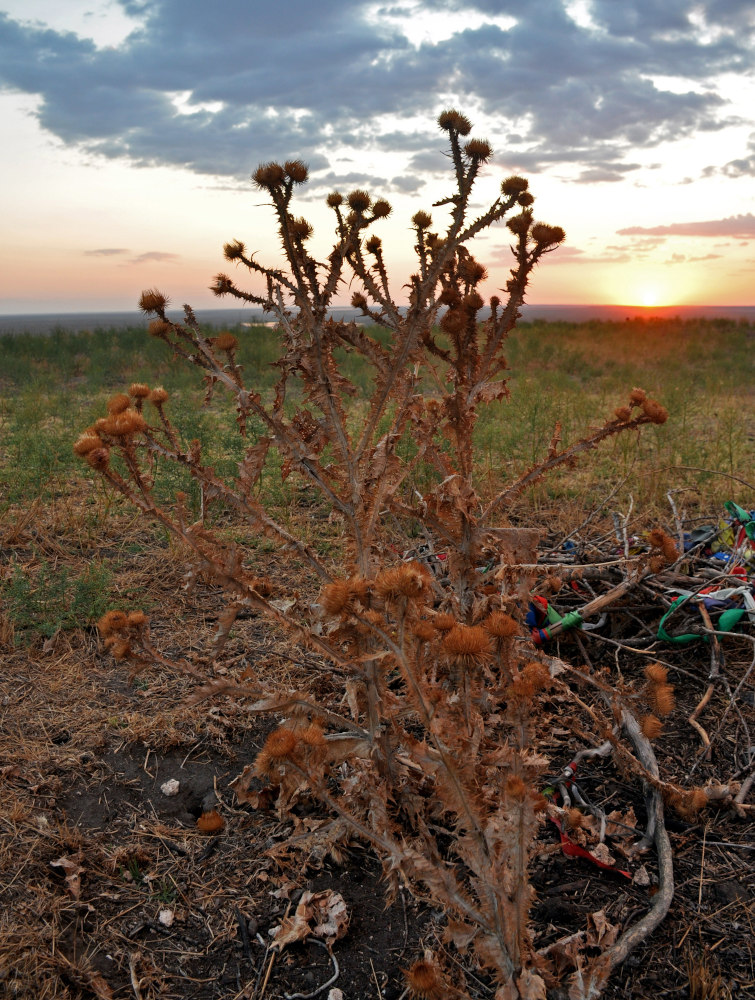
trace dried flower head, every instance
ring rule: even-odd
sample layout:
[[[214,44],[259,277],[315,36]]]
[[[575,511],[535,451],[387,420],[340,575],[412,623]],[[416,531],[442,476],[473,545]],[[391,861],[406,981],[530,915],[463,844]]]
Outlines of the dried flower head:
[[[432,218],[429,213],[421,210],[416,212],[412,218],[412,223],[415,228],[422,230],[429,228],[432,224]]]
[[[434,618],[432,622],[435,629],[442,632],[446,632],[451,630],[458,624],[454,616],[448,613],[439,613]]]
[[[662,731],[663,725],[661,721],[655,715],[649,714],[642,717],[640,721],[641,729],[644,735],[650,740],[656,739]]]
[[[118,393],[111,397],[107,405],[108,412],[113,415],[122,413],[124,411],[130,406],[131,401],[128,395],[122,393]]]
[[[443,978],[437,965],[430,956],[415,962],[405,973],[405,978],[412,997],[421,1000],[443,1000],[446,994]]]
[[[128,391],[130,396],[139,399],[143,399],[149,396],[150,392],[149,386],[143,383],[132,383],[130,386]]]
[[[365,242],[365,248],[369,253],[376,254],[381,250],[382,244],[382,240],[377,235],[373,235]]]
[[[221,331],[218,335],[212,338],[212,342],[217,349],[222,351],[229,352],[236,350],[239,344],[238,340],[233,334],[228,331]]]
[[[252,179],[256,186],[261,189],[272,190],[280,186],[285,179],[285,175],[284,168],[277,162],[271,161],[258,166],[252,175]]]
[[[529,191],[525,191],[520,194],[517,199],[517,203],[522,207],[525,208],[530,206],[534,203],[535,199],[533,195]]]
[[[699,788],[688,790],[679,790],[678,792],[668,795],[668,802],[681,817],[689,821],[693,821],[699,812],[708,805],[708,797],[704,789]]]
[[[106,640],[105,645],[114,659],[121,660],[129,658],[133,652],[131,644],[128,639],[122,638],[116,638],[112,636]]]
[[[669,414],[665,407],[655,400],[647,398],[642,403],[642,408],[645,414],[654,424],[661,425],[665,423],[668,419]]]
[[[244,256],[245,250],[245,245],[242,241],[235,239],[223,245],[223,252],[224,256],[228,261],[236,260]]]
[[[429,621],[424,620],[416,623],[413,628],[413,632],[416,637],[422,641],[426,642],[433,641],[436,637],[437,633]]]
[[[148,335],[158,338],[165,338],[172,328],[170,323],[162,319],[157,319],[150,322],[148,326]]]
[[[270,734],[255,761],[255,772],[261,776],[269,776],[275,768],[291,758],[299,742],[299,738],[296,732],[286,727],[281,727]]]
[[[524,193],[528,189],[529,183],[526,178],[515,175],[505,178],[501,185],[501,190],[504,195],[513,196],[518,196]]]
[[[466,136],[471,130],[472,126],[470,120],[464,115],[455,109],[447,109],[440,114],[437,121],[440,128],[445,131],[458,133],[459,135]]]
[[[348,609],[349,603],[351,596],[351,589],[348,582],[344,580],[339,580],[325,586],[322,591],[320,596],[319,603],[327,615],[332,616],[338,615]]]
[[[216,834],[222,831],[225,825],[223,817],[215,810],[210,810],[202,813],[196,822],[197,829],[202,833],[209,835]]]
[[[491,613],[483,623],[483,627],[493,636],[500,638],[505,638],[517,635],[520,631],[519,626],[513,618],[503,612],[497,611]]]
[[[630,407],[626,406],[620,406],[615,409],[615,415],[616,419],[622,422],[626,422],[630,420],[632,416],[632,411]]]
[[[487,140],[477,139],[473,139],[465,144],[464,149],[467,156],[472,160],[478,162],[485,162],[494,154],[491,145]]]
[[[78,438],[73,446],[73,450],[76,455],[80,457],[84,457],[94,450],[103,447],[103,442],[99,435],[93,431],[84,431]]]
[[[158,407],[165,403],[169,397],[168,391],[160,386],[154,388],[151,392],[148,400]]]
[[[383,571],[377,575],[374,586],[376,591],[384,600],[395,601],[402,597],[413,599],[419,599],[427,596],[432,580],[432,575],[420,562],[412,561]]]
[[[660,663],[655,662],[647,665],[644,669],[645,675],[649,681],[656,683],[664,683],[667,681],[668,673],[668,669]]]
[[[108,468],[110,457],[110,451],[106,446],[89,451],[86,455],[86,461],[92,468],[98,471],[103,471]]]
[[[213,283],[209,288],[216,296],[221,297],[231,292],[234,287],[233,281],[226,275],[222,273],[218,273],[213,279]]]
[[[287,160],[284,165],[284,170],[289,179],[294,183],[299,184],[306,182],[308,178],[308,168],[305,162],[301,159]]]
[[[478,284],[487,277],[487,272],[484,266],[470,256],[460,261],[458,269],[459,276],[466,282],[474,286]]]
[[[301,241],[307,241],[313,234],[313,226],[305,219],[302,217],[298,218],[294,218],[289,221],[289,229],[293,237]]]
[[[363,293],[355,292],[352,296],[351,303],[354,308],[362,310],[366,310],[368,307],[368,302]]]
[[[371,197],[364,189],[356,189],[348,195],[347,201],[350,208],[357,213],[363,213],[371,206]]]
[[[458,624],[446,633],[442,641],[442,648],[448,660],[457,665],[465,667],[473,667],[480,666],[490,661],[492,653],[490,638],[485,629],[479,626],[469,626]]]
[[[531,234],[534,241],[540,246],[545,246],[556,245],[562,242],[567,237],[562,227],[549,225],[542,223],[537,223],[532,227]]]
[[[647,396],[646,392],[642,388],[634,387],[630,393],[629,400],[632,405],[641,405],[646,400]]]
[[[169,298],[156,289],[147,289],[142,292],[139,301],[139,309],[145,313],[162,313],[169,303]]]
[[[127,623],[129,627],[140,628],[146,624],[148,620],[146,614],[142,611],[133,611],[128,614]]]
[[[326,202],[329,207],[335,208],[339,206],[343,203],[343,196],[338,192],[336,191],[331,193],[327,197]]]
[[[513,233],[517,235],[526,235],[529,231],[530,226],[532,222],[532,212],[529,210],[523,210],[521,213],[508,219],[506,223],[507,228]]]
[[[310,747],[317,748],[322,748],[326,746],[327,742],[322,728],[320,724],[316,722],[312,722],[307,727],[300,731],[300,741]]]
[[[122,611],[108,611],[97,621],[97,627],[100,635],[104,638],[123,629],[128,623],[128,615]]]
[[[392,207],[388,201],[384,199],[379,199],[372,205],[372,211],[374,218],[386,218],[392,213]]]
[[[675,705],[675,699],[673,685],[666,683],[664,684],[652,684],[648,686],[647,693],[647,700],[653,710],[658,716],[665,717],[673,712]]]

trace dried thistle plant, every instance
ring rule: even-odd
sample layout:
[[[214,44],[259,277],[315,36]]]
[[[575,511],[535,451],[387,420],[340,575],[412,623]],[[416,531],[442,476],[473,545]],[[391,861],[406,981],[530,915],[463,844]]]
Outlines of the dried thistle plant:
[[[504,344],[517,320],[534,267],[564,240],[563,229],[535,221],[528,181],[515,175],[504,180],[498,198],[476,218],[470,218],[472,188],[492,149],[485,140],[469,139],[470,121],[454,109],[438,118],[449,143],[454,188],[435,208],[449,217],[441,228],[422,210],[412,217],[417,268],[408,280],[408,305],[402,308],[391,285],[380,238],[371,231],[392,211],[389,203],[362,190],[328,195],[338,237],[325,263],[307,250],[313,227],[292,210],[294,190],[307,179],[307,167],[298,160],[260,165],[252,178],[274,206],[286,267],[260,265],[238,239],[225,245],[225,258],[262,282],[263,291],[244,291],[226,273],[215,276],[213,292],[260,306],[278,320],[280,376],[270,399],[245,382],[234,334],[205,337],[188,305],[183,323],[169,320],[165,295],[145,290],[139,305],[154,318],[148,332],[203,372],[208,400],[218,387],[227,394],[243,436],[251,419],[265,430],[250,441],[235,477],[223,478],[204,462],[199,441],[184,444],[164,389],[139,383],[112,399],[106,415],[84,431],[74,446],[76,453],[148,516],[159,521],[195,554],[194,575],[218,582],[228,599],[216,635],[204,659],[168,660],[154,646],[144,617],[110,615],[101,628],[110,651],[139,670],[155,662],[200,679],[200,696],[229,694],[250,699],[253,711],[283,714],[288,721],[269,737],[257,761],[235,783],[240,800],[250,800],[253,777],[271,782],[282,813],[305,794],[320,801],[337,817],[341,831],[372,843],[390,880],[433,895],[447,911],[447,942],[472,954],[498,981],[497,1000],[543,997],[563,966],[534,946],[528,914],[533,896],[528,873],[547,803],[539,791],[548,762],[542,754],[554,711],[580,713],[599,739],[618,740],[611,710],[591,709],[548,669],[548,659],[520,640],[515,599],[521,582],[507,567],[517,549],[504,519],[511,499],[554,467],[569,465],[608,436],[666,419],[665,410],[639,390],[599,428],[564,449],[557,428],[546,456],[513,482],[489,496],[480,496],[474,482],[474,431],[480,407],[508,397]],[[154,462],[173,462],[188,470],[208,500],[219,498],[258,533],[294,553],[320,587],[320,617],[303,605],[289,615],[271,598],[269,585],[245,569],[243,550],[201,521],[191,523],[180,495],[172,506],[159,502],[153,490]],[[213,673],[237,615],[250,609],[270,617],[318,657],[323,671],[342,685],[347,712],[299,691]],[[317,492],[342,527],[345,549],[338,573],[269,511],[257,484],[272,450],[281,458],[283,476],[295,475]],[[509,228],[513,258],[504,300],[493,295],[482,323],[484,269],[467,248],[474,238],[500,221]],[[386,517],[394,524],[419,527],[435,549],[449,552],[442,581],[420,561],[386,562]],[[391,334],[384,344],[365,326],[328,318],[335,294],[348,282],[357,281],[352,305]],[[594,996],[613,965],[603,955],[601,961],[579,958],[573,996]],[[361,394],[338,360],[342,351],[356,353],[371,370],[373,391],[355,416],[351,402]],[[415,995],[435,996],[444,978],[432,955],[408,974]],[[644,779],[649,771],[625,749],[623,756]],[[616,691],[584,676],[610,703]],[[419,467],[430,484],[420,493],[413,484]],[[664,710],[663,686],[656,682],[654,706]]]

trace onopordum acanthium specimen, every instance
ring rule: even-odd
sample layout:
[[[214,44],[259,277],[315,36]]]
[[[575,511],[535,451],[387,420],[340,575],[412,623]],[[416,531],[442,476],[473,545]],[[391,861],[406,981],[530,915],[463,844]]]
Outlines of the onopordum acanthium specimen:
[[[505,519],[511,499],[550,470],[573,462],[608,436],[666,420],[665,409],[638,389],[599,429],[564,448],[557,427],[546,455],[513,482],[484,497],[475,484],[474,430],[480,408],[507,397],[505,339],[516,324],[533,268],[565,238],[560,228],[535,221],[528,181],[516,176],[506,178],[495,201],[475,219],[469,213],[474,182],[492,150],[486,141],[467,138],[472,126],[464,115],[449,109],[438,118],[450,145],[452,192],[435,206],[448,219],[441,228],[422,210],[412,220],[418,269],[409,278],[406,306],[393,293],[380,238],[372,232],[392,209],[363,190],[328,195],[338,238],[325,262],[307,251],[313,227],[291,210],[294,190],[308,178],[302,162],[264,163],[252,177],[273,204],[285,260],[283,269],[260,265],[238,239],[225,245],[225,257],[257,279],[262,290],[244,291],[225,273],[214,278],[213,291],[260,306],[278,320],[279,378],[272,393],[264,394],[245,382],[233,333],[205,337],[188,305],[183,323],[168,319],[166,297],[153,289],[142,294],[141,308],[156,316],[148,330],[203,373],[208,396],[225,391],[242,436],[251,424],[263,430],[251,436],[236,476],[221,477],[203,461],[200,441],[185,443],[173,422],[166,390],[137,383],[110,401],[109,412],[81,435],[74,449],[116,489],[181,540],[194,554],[193,578],[217,583],[227,597],[217,631],[203,657],[167,658],[151,640],[145,616],[116,612],[102,620],[101,631],[112,654],[139,669],[158,663],[197,677],[201,696],[233,695],[249,700],[251,709],[286,717],[235,785],[240,801],[252,801],[255,776],[270,784],[281,813],[305,796],[325,805],[333,821],[308,838],[335,846],[340,838],[357,835],[374,846],[390,883],[433,894],[446,910],[448,944],[469,952],[496,982],[496,999],[543,997],[565,968],[574,970],[573,996],[594,995],[615,962],[609,951],[593,960],[579,952],[537,951],[529,919],[532,892],[528,874],[541,824],[551,806],[540,792],[549,760],[543,755],[554,711],[576,720],[600,742],[612,740],[625,770],[663,785],[620,739],[618,721],[641,694],[550,660],[521,638],[520,603],[536,553],[536,533],[511,528]],[[218,500],[252,531],[291,552],[319,590],[319,603],[286,608],[271,598],[270,583],[249,572],[243,547],[204,519],[192,523],[183,500],[162,504],[152,489],[155,462],[177,462],[197,481],[205,501]],[[310,653],[322,676],[332,677],[332,695],[316,698],[307,687],[288,691],[273,678],[216,673],[235,619],[251,609],[274,620]],[[267,460],[277,451],[284,476],[297,476],[317,494],[337,527],[339,560],[326,559],[272,514],[258,485]],[[476,236],[501,221],[509,228],[513,258],[503,298],[492,296],[482,322],[484,268],[467,249]],[[388,524],[421,534],[433,551],[448,552],[442,579],[417,558],[398,563],[385,542]],[[356,281],[352,305],[391,334],[385,343],[369,327],[328,317],[337,292]],[[413,995],[442,996],[456,989],[432,956],[414,969]],[[340,362],[343,352],[356,353],[370,369],[372,390],[365,401]],[[573,692],[573,685],[596,692],[604,707],[592,707]],[[627,568],[638,578],[650,568],[642,557]],[[665,560],[661,542],[651,558]]]

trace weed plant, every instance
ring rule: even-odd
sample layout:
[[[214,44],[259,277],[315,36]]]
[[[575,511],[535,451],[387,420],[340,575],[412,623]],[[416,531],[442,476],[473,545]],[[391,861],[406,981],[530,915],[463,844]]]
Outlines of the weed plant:
[[[561,228],[535,221],[528,181],[516,176],[503,180],[500,196],[477,218],[470,217],[471,191],[492,150],[486,141],[467,138],[472,126],[463,114],[449,109],[438,120],[450,143],[451,193],[436,206],[449,217],[441,231],[424,210],[412,217],[417,262],[405,310],[396,303],[377,229],[392,207],[362,190],[328,195],[338,238],[325,263],[308,253],[311,225],[292,211],[294,190],[308,178],[303,162],[263,163],[253,177],[274,207],[286,268],[262,266],[237,239],[225,245],[225,257],[258,283],[247,292],[225,273],[215,276],[213,290],[266,309],[279,322],[273,386],[242,369],[239,336],[226,331],[208,337],[187,306],[182,323],[168,317],[166,296],[152,288],[141,295],[153,338],[202,373],[208,423],[179,403],[160,371],[124,387],[76,441],[74,452],[147,517],[161,523],[194,557],[186,584],[214,583],[226,600],[215,634],[202,656],[168,657],[154,643],[144,611],[110,611],[98,623],[106,647],[116,660],[130,661],[133,676],[155,664],[182,672],[199,681],[198,697],[237,696],[284,719],[235,785],[239,801],[254,803],[269,794],[283,818],[305,799],[329,810],[333,822],[296,841],[323,850],[353,836],[369,842],[380,857],[388,884],[434,895],[447,913],[446,944],[470,953],[495,983],[495,1000],[536,1000],[567,975],[573,1000],[597,996],[611,971],[658,923],[670,906],[672,889],[662,795],[689,815],[707,804],[705,791],[680,789],[660,777],[650,743],[674,700],[664,669],[657,664],[642,683],[621,682],[545,657],[522,636],[521,603],[531,587],[538,531],[511,526],[510,514],[521,493],[555,470],[573,470],[583,453],[644,427],[663,429],[668,412],[641,389],[633,389],[600,426],[584,429],[584,413],[521,404],[517,435],[509,428],[509,367],[502,351],[517,322],[532,271],[565,238]],[[549,734],[556,714],[561,724],[612,749],[625,775],[646,783],[653,817],[647,840],[658,847],[661,885],[647,916],[623,932],[596,937],[589,929],[538,951],[529,920],[532,892],[529,875],[542,819],[557,808],[542,796]],[[312,656],[320,684],[303,691],[262,684],[252,668],[221,667],[229,633],[240,614],[262,613]],[[206,515],[213,505],[234,513],[257,537],[290,554],[320,593],[316,603],[298,594],[276,596],[276,580],[253,573],[246,548]],[[529,352],[554,385],[576,385],[589,402],[597,365],[564,330],[548,354],[529,330],[518,351]],[[469,250],[476,236],[500,221],[508,227],[513,255],[504,299],[491,297],[489,317],[481,323],[483,269]],[[274,471],[326,513],[333,543],[327,554],[270,504],[266,478]],[[416,962],[408,972],[409,991],[416,997],[458,995],[466,989],[437,954]],[[635,581],[675,559],[674,543],[660,530],[651,535],[654,552],[626,566]],[[377,325],[370,328],[327,318],[334,295],[348,280],[357,283],[352,304]],[[181,469],[199,491],[200,512],[163,477],[165,467]],[[416,541],[446,557],[440,574],[417,553]],[[233,421],[243,453],[222,438]],[[574,435],[567,445],[561,441],[566,418]],[[208,452],[221,437],[223,458]],[[407,557],[396,559],[397,532]],[[490,467],[481,475],[480,450]]]

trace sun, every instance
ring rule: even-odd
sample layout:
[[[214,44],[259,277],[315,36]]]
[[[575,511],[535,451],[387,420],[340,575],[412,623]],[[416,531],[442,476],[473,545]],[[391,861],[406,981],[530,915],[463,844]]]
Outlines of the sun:
[[[657,289],[649,286],[640,290],[639,297],[639,304],[645,307],[653,307],[659,305],[659,294]]]

